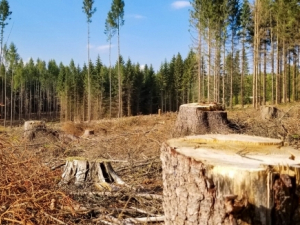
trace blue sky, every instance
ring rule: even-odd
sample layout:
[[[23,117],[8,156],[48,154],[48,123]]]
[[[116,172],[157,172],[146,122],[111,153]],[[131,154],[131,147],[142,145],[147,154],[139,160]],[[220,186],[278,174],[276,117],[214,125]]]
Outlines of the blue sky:
[[[25,62],[32,58],[35,60],[39,58],[47,62],[51,59],[55,59],[57,63],[61,62],[67,66],[72,58],[80,66],[87,62],[87,29],[86,16],[82,11],[83,0],[8,0],[12,13],[9,25],[5,28],[4,41],[9,45],[12,41],[15,44],[21,57]],[[191,36],[189,32],[189,0],[185,1],[163,0],[125,0],[124,17],[125,22],[120,31],[120,40],[121,54],[126,62],[129,57],[133,63],[148,64],[152,64],[157,71],[164,60],[170,61],[172,56],[179,52],[184,59],[187,55],[191,45]],[[107,38],[104,32],[105,21],[111,6],[111,0],[95,0],[96,13],[92,16],[92,22],[90,25],[90,58],[94,62],[99,54],[103,63],[108,66],[109,64],[109,54]],[[117,59],[117,34],[112,38],[112,63],[114,64]]]

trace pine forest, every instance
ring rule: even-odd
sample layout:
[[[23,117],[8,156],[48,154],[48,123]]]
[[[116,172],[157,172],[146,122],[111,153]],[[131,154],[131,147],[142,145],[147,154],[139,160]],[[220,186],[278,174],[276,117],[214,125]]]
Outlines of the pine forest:
[[[242,0],[191,0],[189,25],[186,29],[190,31],[191,39],[189,54],[183,56],[174,48],[174,54],[170,61],[162,59],[161,65],[158,71],[154,70],[152,65],[148,64],[143,67],[138,63],[122,57],[122,46],[118,48],[118,60],[110,65],[103,65],[100,54],[96,59],[89,59],[89,64],[79,65],[71,59],[67,66],[53,59],[47,62],[42,59],[30,59],[26,64],[18,53],[17,46],[13,43],[6,45],[3,40],[3,34],[11,14],[7,0],[2,0],[0,5],[1,47],[1,56],[0,81],[1,85],[0,102],[1,117],[6,125],[10,124],[14,121],[22,121],[32,119],[42,119],[68,121],[80,121],[155,113],[160,109],[164,112],[171,111],[177,111],[181,104],[195,102],[218,102],[229,108],[236,106],[252,105],[257,109],[260,105],[285,103],[299,100],[300,95],[299,59],[300,49],[300,1],[294,0],[258,0],[254,1]],[[105,32],[108,42],[113,38],[119,38],[123,33],[118,31],[122,25],[127,26],[123,19],[124,11],[124,1],[113,1],[122,10],[115,11],[115,7],[108,13]],[[86,0],[82,10],[87,16],[87,25],[91,24],[91,17],[97,11]]]

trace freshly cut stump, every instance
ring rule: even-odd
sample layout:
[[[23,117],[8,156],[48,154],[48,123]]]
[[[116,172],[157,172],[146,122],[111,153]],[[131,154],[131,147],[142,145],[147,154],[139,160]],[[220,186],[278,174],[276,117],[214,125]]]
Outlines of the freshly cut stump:
[[[91,160],[84,158],[67,158],[66,163],[62,177],[61,184],[74,184],[79,187],[85,187],[89,186],[94,185],[99,189],[107,189],[111,190],[111,185],[109,184],[115,183],[121,185],[125,184],[121,178],[117,175],[113,169],[109,160],[101,160],[103,159],[95,160]]]
[[[250,225],[295,225],[300,224],[300,212],[298,195],[300,179],[300,151],[284,146],[281,140],[259,137],[233,134],[225,135],[205,135],[190,136],[185,138],[172,139],[163,144],[161,148],[161,154],[163,181],[163,189],[164,200],[163,205],[165,213],[165,224],[181,225],[186,224],[232,225],[237,224]]]
[[[24,136],[23,136],[25,140],[29,140],[29,141],[33,140],[37,131],[44,131],[46,128],[45,121],[25,121],[24,126]]]
[[[84,137],[89,137],[90,135],[94,135],[94,130],[87,129],[83,132],[85,133],[81,136]]]
[[[228,127],[229,122],[227,118],[227,112],[223,110],[221,105],[216,103],[207,104],[191,103],[189,104],[185,104],[180,106],[179,111],[175,125],[173,133],[173,137],[180,137],[190,135],[202,134],[211,133],[232,133],[232,130]]]

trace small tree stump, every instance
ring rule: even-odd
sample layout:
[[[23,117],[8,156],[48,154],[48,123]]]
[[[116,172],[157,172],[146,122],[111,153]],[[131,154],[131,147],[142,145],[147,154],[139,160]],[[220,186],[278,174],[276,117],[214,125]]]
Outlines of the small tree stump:
[[[83,132],[85,133],[81,136],[83,137],[87,137],[91,135],[94,135],[94,130],[87,129]]]
[[[164,200],[163,205],[165,213],[165,225],[174,224],[178,225],[187,224],[199,224],[222,225],[238,224],[249,225],[257,224],[264,225],[300,224],[299,209],[299,198],[298,194],[300,179],[300,155],[299,151],[288,147],[283,147],[281,140],[243,135],[231,134],[227,135],[205,135],[191,136],[184,138],[172,139],[163,144],[161,148],[161,156],[163,173],[163,192]]]
[[[80,187],[85,186],[89,186],[92,184],[96,185],[97,188],[101,187],[111,189],[110,184],[114,183],[122,185],[125,184],[119,176],[114,171],[109,160],[91,160],[84,158],[67,158],[66,162],[62,176],[61,184],[70,184],[72,183]]]
[[[29,140],[29,141],[33,140],[37,131],[44,131],[46,128],[45,121],[25,121],[24,126],[24,136],[23,136],[25,140]]]
[[[193,103],[181,105],[179,111],[175,125],[173,133],[173,137],[180,137],[190,135],[212,133],[228,133],[233,131],[228,127],[229,122],[227,118],[227,112],[223,111],[222,106],[216,103],[208,104],[204,104]]]
[[[274,119],[280,116],[281,113],[282,115],[282,112],[277,108],[273,106],[261,106],[260,111],[261,117],[263,120],[267,120]]]

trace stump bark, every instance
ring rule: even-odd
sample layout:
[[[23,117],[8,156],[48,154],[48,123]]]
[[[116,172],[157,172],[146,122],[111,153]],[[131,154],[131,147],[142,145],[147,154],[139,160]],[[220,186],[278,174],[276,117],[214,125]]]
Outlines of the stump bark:
[[[44,131],[46,128],[45,121],[25,121],[24,126],[24,139],[29,141],[33,140],[35,136],[37,131]]]
[[[161,156],[163,173],[163,192],[164,198],[163,205],[165,213],[165,224],[174,224],[178,225],[187,224],[230,225],[236,224],[252,225],[295,225],[300,224],[299,209],[299,198],[298,194],[300,177],[300,154],[298,150],[282,146],[281,140],[233,134],[227,135],[203,135],[191,136],[184,138],[172,139],[163,144],[161,148]]]
[[[269,120],[277,118],[282,114],[283,114],[279,109],[273,106],[261,106],[260,110],[261,118],[264,120]]]
[[[110,184],[114,183],[122,185],[125,184],[122,179],[118,176],[111,165],[111,161],[102,159],[96,160],[91,160],[84,158],[68,158],[65,165],[60,184],[73,184],[78,187],[84,187],[94,185],[99,189],[104,188],[102,189],[107,189],[111,190]]]
[[[179,111],[173,132],[173,137],[180,137],[190,135],[212,133],[232,133],[232,130],[228,127],[229,122],[227,118],[227,112],[223,110],[221,105],[215,103],[209,104],[204,104],[193,103],[189,104],[185,104],[180,106]]]

